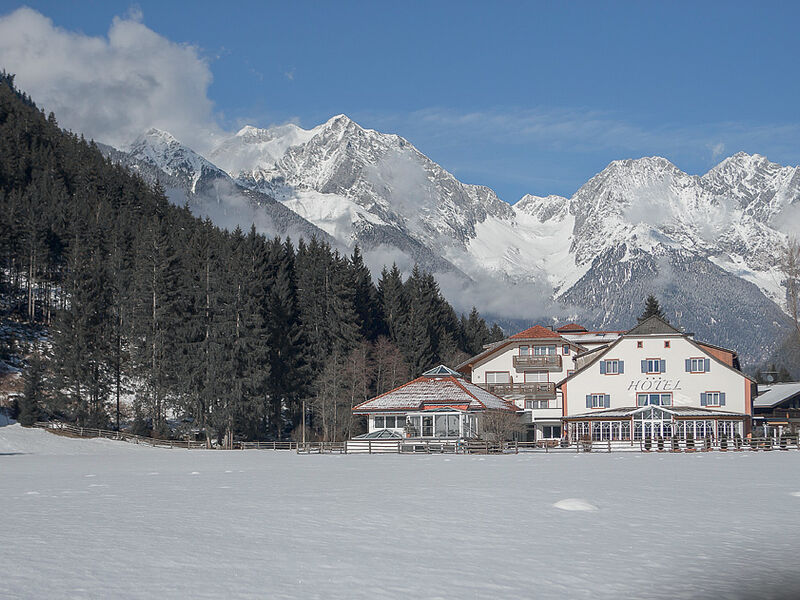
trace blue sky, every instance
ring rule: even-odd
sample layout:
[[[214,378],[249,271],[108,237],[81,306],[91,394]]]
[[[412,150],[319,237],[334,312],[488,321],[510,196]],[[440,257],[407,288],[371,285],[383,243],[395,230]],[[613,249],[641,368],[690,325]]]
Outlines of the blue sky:
[[[400,134],[463,181],[488,185],[512,203],[525,193],[569,195],[612,160],[650,155],[663,155],[688,172],[701,173],[724,157],[739,151],[763,154],[782,164],[800,164],[800,79],[797,75],[800,41],[796,27],[800,3],[682,2],[547,3],[381,2],[177,3],[161,2],[30,2],[26,5],[52,21],[53,26],[87,39],[108,39],[114,17],[137,22],[143,27],[180,48],[188,45],[211,74],[207,82],[187,79],[183,98],[205,94],[196,116],[208,113],[213,126],[228,132],[246,123],[262,126],[292,121],[308,128],[343,112],[364,126]],[[45,101],[69,112],[63,90],[48,92],[40,81],[31,79],[32,95],[41,87]],[[13,63],[17,55],[0,41],[0,66],[18,72],[18,83],[25,88],[25,75]],[[95,77],[103,78],[103,64],[88,50],[66,60],[96,62]],[[0,16],[12,13],[21,4],[0,0]],[[86,115],[67,125],[91,129]],[[36,45],[25,37],[18,44]],[[31,62],[17,62],[27,70]]]

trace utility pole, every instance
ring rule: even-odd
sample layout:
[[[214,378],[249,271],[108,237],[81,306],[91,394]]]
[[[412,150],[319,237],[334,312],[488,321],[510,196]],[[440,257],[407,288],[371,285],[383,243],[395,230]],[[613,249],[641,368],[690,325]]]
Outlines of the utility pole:
[[[305,400],[303,400],[302,403],[302,440],[303,446],[305,446],[306,440],[306,433],[305,429],[306,425],[306,419]]]

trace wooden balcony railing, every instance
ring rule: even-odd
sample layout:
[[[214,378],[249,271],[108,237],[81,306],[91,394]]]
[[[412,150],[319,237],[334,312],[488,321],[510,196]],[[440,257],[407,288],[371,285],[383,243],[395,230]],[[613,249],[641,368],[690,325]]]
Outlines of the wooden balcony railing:
[[[531,383],[516,383],[494,384],[479,384],[485,389],[500,396],[523,395],[525,399],[546,400],[555,399],[556,395],[555,382],[535,382]]]
[[[514,368],[519,370],[534,369],[541,369],[551,371],[560,371],[562,367],[562,359],[561,355],[555,354],[549,354],[545,355],[523,355],[513,356],[513,364]]]

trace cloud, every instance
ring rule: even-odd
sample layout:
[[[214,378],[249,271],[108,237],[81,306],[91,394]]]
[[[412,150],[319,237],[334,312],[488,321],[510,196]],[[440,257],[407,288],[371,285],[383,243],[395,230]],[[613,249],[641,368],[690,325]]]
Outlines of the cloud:
[[[710,145],[712,160],[717,160],[721,155],[722,157],[725,150],[725,144],[721,142],[715,143],[717,144]]]
[[[16,84],[47,111],[54,111],[61,126],[103,142],[122,148],[144,131],[152,127],[168,130],[180,140],[202,152],[220,132],[214,118],[214,107],[207,94],[212,78],[211,69],[197,47],[173,42],[161,36],[142,23],[142,10],[134,5],[124,17],[115,17],[106,36],[89,36],[55,27],[51,20],[31,8],[21,8],[0,19],[0,55],[4,69],[16,75]]]

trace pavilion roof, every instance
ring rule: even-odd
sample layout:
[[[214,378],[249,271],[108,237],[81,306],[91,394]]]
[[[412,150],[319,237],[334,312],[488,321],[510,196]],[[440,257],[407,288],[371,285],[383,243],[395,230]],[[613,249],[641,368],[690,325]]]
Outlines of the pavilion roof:
[[[436,377],[422,376],[388,392],[360,404],[353,408],[353,412],[360,414],[372,412],[420,410],[430,410],[443,407],[448,407],[460,410],[505,410],[516,411],[514,404],[479,387],[462,379],[451,376]]]

